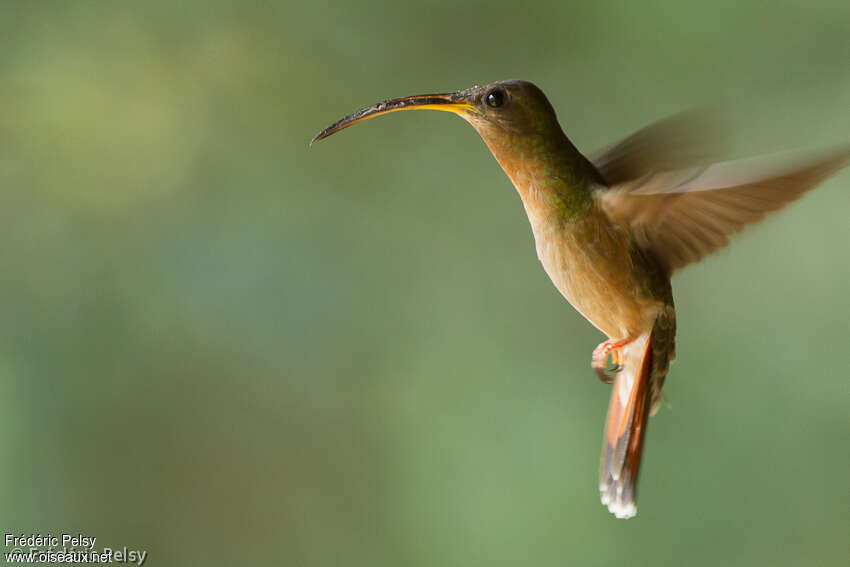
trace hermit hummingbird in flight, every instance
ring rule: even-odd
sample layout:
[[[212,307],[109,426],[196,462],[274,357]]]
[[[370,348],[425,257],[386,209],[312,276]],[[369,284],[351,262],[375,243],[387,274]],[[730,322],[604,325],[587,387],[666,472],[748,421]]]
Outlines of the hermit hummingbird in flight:
[[[728,244],[729,236],[798,198],[848,163],[850,150],[845,147],[802,158],[780,160],[763,157],[717,163],[706,162],[700,148],[706,148],[708,135],[693,115],[683,114],[649,126],[588,159],[564,135],[552,106],[540,88],[527,81],[509,80],[447,94],[418,95],[384,101],[350,114],[319,133],[310,144],[363,120],[395,111],[429,109],[454,112],[475,128],[519,193],[530,222],[539,259],[556,288],[577,311],[609,338],[595,348],[590,362],[603,382],[614,382],[604,432],[598,485],[602,502],[619,519],[636,515],[636,487],[648,418],[657,411],[669,365],[675,357],[676,320],[670,278],[675,271]]]

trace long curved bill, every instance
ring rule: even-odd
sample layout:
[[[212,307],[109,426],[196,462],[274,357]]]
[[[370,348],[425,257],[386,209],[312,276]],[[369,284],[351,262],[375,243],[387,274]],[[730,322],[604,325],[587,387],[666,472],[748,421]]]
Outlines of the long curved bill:
[[[345,117],[326,128],[318,134],[311,140],[310,145],[356,123],[381,115],[397,111],[426,109],[446,111],[458,114],[466,114],[474,112],[475,108],[468,101],[463,92],[443,94],[418,95],[388,100],[359,110]]]

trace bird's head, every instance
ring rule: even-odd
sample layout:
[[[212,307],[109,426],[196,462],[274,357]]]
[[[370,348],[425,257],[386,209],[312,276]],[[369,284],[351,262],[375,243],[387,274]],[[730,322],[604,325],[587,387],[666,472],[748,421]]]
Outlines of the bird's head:
[[[367,119],[396,111],[425,109],[446,111],[458,114],[473,126],[492,149],[492,143],[506,138],[520,138],[546,136],[553,128],[560,133],[554,110],[542,91],[532,83],[520,80],[505,80],[452,93],[420,95],[411,96],[384,101],[362,109],[345,117],[327,128],[314,137],[311,144],[347,127]]]

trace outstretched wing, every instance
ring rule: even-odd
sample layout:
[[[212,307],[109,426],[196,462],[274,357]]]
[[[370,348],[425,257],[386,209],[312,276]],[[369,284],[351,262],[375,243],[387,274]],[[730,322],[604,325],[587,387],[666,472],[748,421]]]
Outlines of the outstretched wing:
[[[682,112],[647,126],[590,158],[608,187],[618,185],[653,173],[682,169],[712,163],[724,152],[726,141],[720,117],[709,108],[697,108]]]
[[[643,177],[626,179],[615,185],[598,191],[597,196],[602,208],[612,221],[632,233],[638,245],[650,251],[671,273],[727,244],[730,235],[761,219],[766,213],[780,209],[820,183],[850,162],[850,148],[845,147],[805,157],[772,156],[720,163],[709,166],[668,171],[646,168]]]

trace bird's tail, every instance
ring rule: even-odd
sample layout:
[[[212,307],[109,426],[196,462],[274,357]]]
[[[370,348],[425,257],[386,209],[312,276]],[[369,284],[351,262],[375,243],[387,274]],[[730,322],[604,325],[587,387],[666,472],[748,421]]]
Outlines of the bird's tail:
[[[617,375],[611,395],[604,436],[600,467],[600,491],[602,503],[618,518],[630,518],[636,514],[636,487],[646,429],[652,403],[652,390],[650,382],[653,369],[653,331],[642,335],[624,347],[625,361],[624,367]]]

